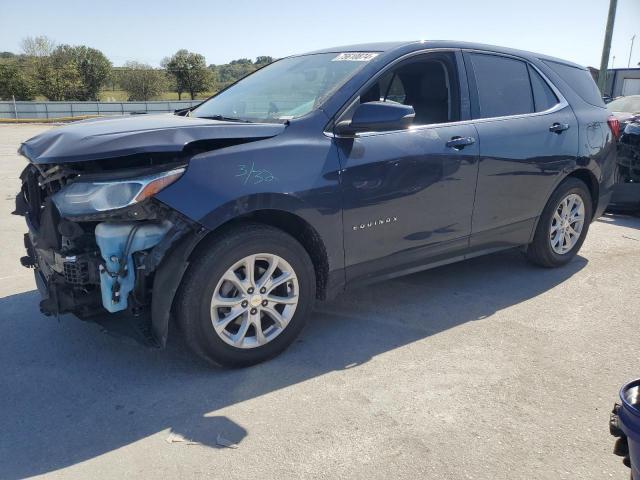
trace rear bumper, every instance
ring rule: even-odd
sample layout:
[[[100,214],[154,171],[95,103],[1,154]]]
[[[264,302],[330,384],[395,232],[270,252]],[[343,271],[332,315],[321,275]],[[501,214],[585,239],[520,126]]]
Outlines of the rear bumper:
[[[619,183],[613,186],[613,194],[610,202],[608,206],[609,210],[617,210],[640,211],[640,183]]]

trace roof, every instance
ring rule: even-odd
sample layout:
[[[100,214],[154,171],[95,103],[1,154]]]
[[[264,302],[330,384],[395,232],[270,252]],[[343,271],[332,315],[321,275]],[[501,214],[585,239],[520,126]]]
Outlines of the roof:
[[[518,56],[525,58],[534,58],[557,62],[584,69],[585,67],[566,60],[542,54],[521,50],[479,43],[448,40],[420,40],[416,41],[377,42],[334,47],[308,52],[313,54],[322,53],[351,52],[381,52],[385,54],[391,54],[395,53],[400,55],[424,49],[435,48],[446,48],[465,49],[484,50]]]

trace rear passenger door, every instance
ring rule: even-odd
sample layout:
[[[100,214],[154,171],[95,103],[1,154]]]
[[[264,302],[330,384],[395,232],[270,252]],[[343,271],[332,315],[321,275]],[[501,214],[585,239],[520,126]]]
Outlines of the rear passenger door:
[[[466,50],[464,60],[468,75],[473,118],[480,142],[480,160],[472,226],[471,249],[479,251],[528,243],[535,224],[560,173],[575,163],[578,149],[578,125],[573,111],[557,89],[532,65],[522,59],[504,55]]]

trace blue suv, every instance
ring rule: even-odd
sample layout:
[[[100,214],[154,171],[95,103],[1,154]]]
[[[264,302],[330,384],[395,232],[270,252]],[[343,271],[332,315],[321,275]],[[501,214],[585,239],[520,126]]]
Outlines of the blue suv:
[[[580,249],[592,221],[604,211],[611,194],[615,168],[615,126],[587,69],[566,61],[512,49],[449,41],[425,41],[408,43],[381,43],[334,48],[281,59],[232,85],[196,107],[169,115],[142,115],[88,120],[48,131],[23,143],[19,152],[28,159],[14,213],[27,217],[25,267],[33,268],[42,299],[39,307],[46,314],[72,313],[86,320],[111,315],[140,319],[160,347],[166,344],[169,320],[175,318],[192,350],[215,364],[242,366],[262,361],[284,350],[301,331],[316,299],[327,299],[346,288],[518,246],[533,264],[554,268],[569,262]]]

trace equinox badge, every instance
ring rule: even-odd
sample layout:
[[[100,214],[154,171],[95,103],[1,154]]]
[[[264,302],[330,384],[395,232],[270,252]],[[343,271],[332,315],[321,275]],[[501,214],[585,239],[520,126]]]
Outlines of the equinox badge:
[[[393,223],[398,221],[398,218],[394,216],[385,218],[379,219],[358,225],[354,225],[351,229],[355,231],[362,230],[378,226],[385,224]]]

